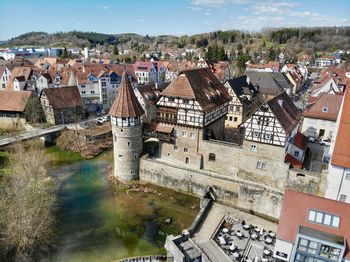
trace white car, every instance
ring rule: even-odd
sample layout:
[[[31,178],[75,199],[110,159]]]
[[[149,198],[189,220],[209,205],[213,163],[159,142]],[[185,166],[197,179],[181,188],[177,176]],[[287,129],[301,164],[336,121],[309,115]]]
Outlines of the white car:
[[[326,146],[328,146],[328,147],[331,145],[331,141],[324,139],[320,139],[319,142],[319,144]]]

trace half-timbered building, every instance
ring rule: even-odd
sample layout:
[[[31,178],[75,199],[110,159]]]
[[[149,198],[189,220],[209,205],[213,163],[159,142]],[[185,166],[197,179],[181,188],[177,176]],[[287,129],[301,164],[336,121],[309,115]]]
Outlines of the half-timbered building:
[[[157,104],[157,122],[163,126],[173,127],[169,131],[174,138],[171,143],[160,141],[160,156],[163,158],[170,158],[193,166],[200,167],[202,155],[199,151],[199,144],[204,139],[223,139],[224,135],[224,122],[228,107],[230,97],[226,89],[215,76],[209,68],[196,68],[182,71],[176,79],[162,92]],[[158,130],[162,129],[158,126]]]
[[[253,112],[242,124],[245,130],[245,140],[272,145],[284,147],[286,146],[289,138],[296,133],[301,114],[285,91],[272,99],[264,103]]]
[[[229,103],[228,112],[225,122],[225,127],[232,128],[237,128],[242,122],[246,117],[252,109],[256,108],[256,103],[261,104],[263,99],[261,95],[251,83],[246,75],[226,81],[224,85],[227,89],[229,94],[232,98]]]

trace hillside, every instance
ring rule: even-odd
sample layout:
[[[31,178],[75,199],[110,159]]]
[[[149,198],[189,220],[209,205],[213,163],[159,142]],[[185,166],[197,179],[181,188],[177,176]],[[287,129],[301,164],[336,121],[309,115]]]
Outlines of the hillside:
[[[296,55],[306,53],[315,55],[320,52],[330,52],[341,49],[346,50],[350,50],[350,26],[345,27],[323,27],[301,28],[280,28],[264,30],[254,33],[250,33],[238,30],[218,31],[187,36],[160,35],[158,36],[140,35],[131,33],[121,34],[107,34],[92,32],[70,31],[72,32],[59,32],[51,34],[44,32],[31,32],[18,36],[7,41],[2,45],[11,46],[44,46],[87,47],[97,47],[102,50],[115,53],[113,46],[117,46],[119,50],[131,50],[133,58],[141,57],[141,54],[146,51],[151,52],[165,53],[183,49],[192,49],[200,48],[205,53],[208,51],[213,52],[209,58],[220,59],[215,57],[222,57],[222,51],[230,56],[230,54],[245,54],[250,56],[253,60],[266,59],[274,59],[282,50],[286,55],[291,54],[289,60],[294,61]],[[191,59],[196,58],[192,53],[186,59]],[[215,52],[221,52],[217,55]]]

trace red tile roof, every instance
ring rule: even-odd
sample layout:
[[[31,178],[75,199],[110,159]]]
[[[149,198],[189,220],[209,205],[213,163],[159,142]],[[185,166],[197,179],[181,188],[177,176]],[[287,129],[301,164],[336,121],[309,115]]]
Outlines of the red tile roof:
[[[298,192],[293,190],[287,189],[285,192],[276,236],[278,239],[293,243],[295,240],[299,225],[306,226],[310,228],[328,233],[342,236],[349,241],[350,237],[350,204],[307,194]],[[309,209],[313,209],[340,216],[340,221],[339,228],[335,228],[308,221],[308,215]],[[348,260],[350,257],[350,253],[348,247],[344,255]]]
[[[338,112],[339,112],[343,97],[342,95],[323,94],[304,112],[304,116],[306,117],[335,121],[337,120]],[[327,108],[328,112],[324,112],[323,108]]]
[[[304,151],[306,151],[308,144],[308,137],[304,135],[300,132],[296,132],[298,133],[294,136],[293,143],[293,144]]]
[[[125,71],[122,76],[122,78],[119,89],[118,95],[111,108],[109,112],[109,115],[116,117],[133,117],[142,116],[144,113],[144,111],[137,99],[134,92],[127,75]]]
[[[32,93],[31,91],[0,91],[0,111],[24,112],[27,103],[29,98],[31,97]]]
[[[288,152],[285,157],[285,163],[291,163],[289,164],[295,168],[302,168],[302,165],[303,163],[290,154]]]
[[[350,92],[348,87],[345,92],[344,100],[343,101],[341,115],[338,129],[336,137],[335,145],[334,150],[332,156],[331,163],[334,165],[350,168],[350,137],[349,133],[350,127]]]

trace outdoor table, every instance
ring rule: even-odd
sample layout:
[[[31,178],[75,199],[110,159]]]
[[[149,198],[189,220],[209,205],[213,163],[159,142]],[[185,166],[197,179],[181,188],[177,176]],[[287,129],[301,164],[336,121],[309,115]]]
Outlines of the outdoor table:
[[[266,249],[262,252],[266,255],[270,255],[272,253],[268,250]]]
[[[242,226],[244,227],[243,228],[247,230],[248,228],[249,230],[250,226],[246,224]]]
[[[251,236],[251,237],[253,240],[257,238],[258,237],[254,232]]]
[[[272,239],[270,238],[266,238],[265,241],[265,243],[271,244],[272,243]]]
[[[231,255],[235,258],[238,258],[239,257],[239,253],[237,252],[235,252]]]
[[[273,239],[275,237],[275,233],[271,232],[270,231],[269,236],[271,236]]]
[[[230,231],[226,228],[223,228],[222,231],[224,233],[228,233]]]
[[[236,235],[238,237],[242,237],[243,236],[241,232],[237,232]]]

